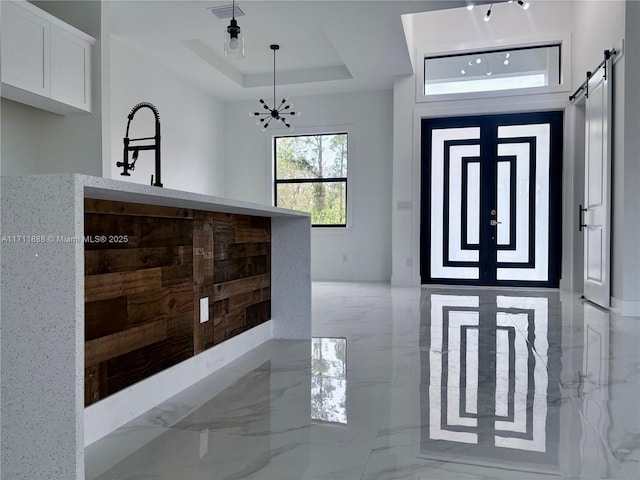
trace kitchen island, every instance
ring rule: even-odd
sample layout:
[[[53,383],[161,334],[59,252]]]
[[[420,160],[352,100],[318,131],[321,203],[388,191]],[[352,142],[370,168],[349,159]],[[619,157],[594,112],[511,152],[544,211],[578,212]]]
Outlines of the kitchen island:
[[[1,404],[2,478],[21,479],[84,479],[84,447],[100,438],[271,338],[310,339],[311,294],[310,279],[310,219],[308,214],[227,199],[81,175],[44,175],[2,178],[1,283]],[[168,367],[114,391],[102,392],[88,408],[86,391],[95,375],[88,371],[87,357],[98,368],[110,358],[106,349],[114,345],[133,359],[148,355],[146,350],[136,357],[136,349],[152,344],[177,327],[169,313],[180,311],[181,325],[193,329],[193,350]],[[149,289],[137,291],[144,281],[105,284],[105,279],[135,275],[128,271],[132,255],[111,258],[94,243],[102,241],[102,233],[115,236],[113,242],[128,236],[117,230],[125,218],[141,218],[148,231],[157,231],[154,218],[180,216],[183,234],[180,247],[140,243],[141,263],[135,278],[149,278],[157,271],[165,290],[183,295],[182,309],[175,306],[177,300]],[[199,258],[213,263],[216,238],[222,238],[235,228],[235,250],[244,252],[261,250],[265,261],[230,262],[215,271],[227,283],[217,284],[213,271],[201,271]],[[134,316],[132,304],[139,307],[131,330],[116,331],[115,325],[123,318],[113,299],[127,296],[113,293],[113,289],[129,290],[131,297],[122,311]],[[84,324],[89,312],[104,323],[90,328],[104,337],[93,339]],[[165,252],[172,256],[174,264],[161,268],[159,254]],[[204,241],[201,233],[218,226],[222,233]],[[142,324],[140,311],[153,311],[148,324]],[[105,220],[100,215],[111,214],[117,205],[121,216]],[[175,280],[172,272],[186,272],[188,280]],[[85,346],[93,340],[91,356],[85,356]],[[241,272],[246,278],[238,280],[228,272]],[[239,329],[233,322],[240,318],[247,319]],[[233,304],[246,309],[238,315]],[[138,337],[129,339],[126,332],[135,332]],[[242,285],[252,288],[247,292],[238,290]],[[90,286],[88,274],[95,274]],[[215,318],[221,319],[216,331]]]

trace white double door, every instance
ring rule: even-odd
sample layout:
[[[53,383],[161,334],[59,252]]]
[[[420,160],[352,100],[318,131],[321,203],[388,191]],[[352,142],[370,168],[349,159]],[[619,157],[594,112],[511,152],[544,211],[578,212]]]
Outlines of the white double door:
[[[561,201],[562,111],[509,115],[496,115],[422,120],[422,210],[421,233],[421,274],[423,283],[531,286],[558,287],[560,273]]]

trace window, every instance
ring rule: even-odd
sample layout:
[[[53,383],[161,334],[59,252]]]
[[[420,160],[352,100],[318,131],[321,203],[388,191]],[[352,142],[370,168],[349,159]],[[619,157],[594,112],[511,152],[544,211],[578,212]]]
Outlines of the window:
[[[537,35],[533,37],[515,37],[498,41],[490,40],[478,43],[474,49],[457,49],[457,45],[430,45],[417,51],[423,63],[421,68],[417,68],[416,81],[416,102],[439,102],[446,101],[497,98],[538,94],[551,94],[568,92],[571,88],[571,66],[570,62],[571,44],[571,35]]]
[[[559,85],[561,81],[560,72],[560,44],[555,45],[515,48],[439,56],[426,57],[424,64],[424,91],[426,95],[493,91]]]
[[[275,206],[311,213],[312,227],[347,227],[347,175],[348,137],[346,133],[308,135],[274,137],[275,174],[274,189]]]

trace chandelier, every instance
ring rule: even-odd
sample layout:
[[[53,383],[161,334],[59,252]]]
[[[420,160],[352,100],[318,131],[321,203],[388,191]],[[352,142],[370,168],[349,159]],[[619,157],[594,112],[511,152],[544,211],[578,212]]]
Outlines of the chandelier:
[[[256,121],[256,125],[261,126],[261,131],[266,131],[273,120],[282,122],[289,130],[293,129],[288,117],[296,116],[300,116],[300,112],[291,111],[291,104],[288,103],[288,97],[283,98],[279,105],[276,106],[276,52],[280,47],[276,43],[269,46],[273,52],[273,108],[268,105],[262,97],[259,101],[264,111],[259,111],[251,112],[250,116],[259,118]]]

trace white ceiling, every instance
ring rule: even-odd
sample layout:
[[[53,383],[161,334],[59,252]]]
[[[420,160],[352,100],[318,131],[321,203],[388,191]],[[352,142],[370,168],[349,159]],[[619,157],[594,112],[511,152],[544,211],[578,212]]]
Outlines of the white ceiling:
[[[272,1],[266,0],[240,0],[236,3],[246,14],[237,19],[245,37],[246,58],[242,60],[225,60],[223,50],[223,34],[229,21],[216,18],[208,9],[215,6],[230,4],[230,1],[121,1],[103,2],[103,28],[138,52],[157,61],[225,101],[251,99],[271,95],[273,78],[273,53],[268,46],[273,43],[281,44],[277,56],[277,85],[287,85],[286,94],[308,95],[392,88],[394,77],[413,73],[400,15],[467,5],[466,0],[396,1],[370,0],[343,0],[339,1],[305,0]]]

